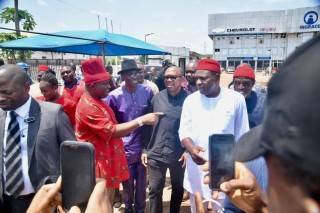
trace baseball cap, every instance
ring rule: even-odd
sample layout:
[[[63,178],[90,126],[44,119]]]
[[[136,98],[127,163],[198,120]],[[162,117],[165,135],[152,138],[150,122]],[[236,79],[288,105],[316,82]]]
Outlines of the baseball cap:
[[[318,156],[320,152],[320,131],[319,127],[320,123],[320,99],[319,95],[320,89],[320,65],[319,61],[320,49],[320,37],[318,36],[303,45],[297,48],[295,52],[287,58],[279,70],[270,80],[268,86],[268,90],[265,119],[261,125],[252,129],[241,137],[238,142],[235,149],[235,159],[239,161],[248,161],[264,155],[268,153],[272,153],[293,164],[303,171],[316,175],[320,175],[320,157]]]

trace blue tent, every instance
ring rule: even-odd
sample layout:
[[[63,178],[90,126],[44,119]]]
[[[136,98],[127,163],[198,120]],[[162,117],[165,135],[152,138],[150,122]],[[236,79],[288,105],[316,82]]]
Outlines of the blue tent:
[[[0,48],[7,49],[25,50],[42,51],[56,52],[71,53],[92,55],[109,56],[139,55],[158,55],[171,54],[158,47],[132,37],[120,34],[109,33],[104,30],[94,30],[90,31],[64,31],[51,34],[58,36],[44,35],[38,35],[30,37],[7,42],[0,43]]]

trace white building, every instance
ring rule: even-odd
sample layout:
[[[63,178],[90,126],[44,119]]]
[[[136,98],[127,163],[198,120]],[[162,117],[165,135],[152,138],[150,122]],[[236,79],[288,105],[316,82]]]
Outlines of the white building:
[[[161,65],[161,62],[166,59],[168,59],[174,64],[184,69],[186,64],[189,62],[189,56],[190,49],[185,47],[176,47],[170,46],[156,45],[159,47],[165,50],[170,53],[172,54],[170,55],[155,55],[157,56],[149,55],[148,58],[148,65],[152,65],[154,66]]]
[[[222,66],[227,69],[233,69],[241,63],[248,63],[257,70],[271,69],[271,67],[277,67],[293,50],[304,42],[313,37],[320,31],[320,6],[316,7],[310,7],[286,10],[268,11],[245,12],[237,13],[209,14],[208,19],[208,35],[213,41],[213,57],[221,62]]]
[[[78,60],[82,60],[87,59],[91,56],[82,54],[64,53],[50,52],[34,51],[31,57],[31,59],[46,59],[53,60],[57,59],[64,60],[69,59]]]

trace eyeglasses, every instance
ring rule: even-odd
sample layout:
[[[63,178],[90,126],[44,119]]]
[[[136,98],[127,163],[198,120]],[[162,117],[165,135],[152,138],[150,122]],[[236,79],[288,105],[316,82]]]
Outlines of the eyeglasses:
[[[169,76],[164,76],[165,80],[170,80],[168,79],[175,80],[178,78],[183,77],[181,76],[173,76],[169,75],[171,76],[167,75]]]

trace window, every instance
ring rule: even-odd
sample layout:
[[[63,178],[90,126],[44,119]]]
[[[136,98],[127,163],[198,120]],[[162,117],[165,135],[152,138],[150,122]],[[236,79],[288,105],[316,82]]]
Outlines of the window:
[[[282,38],[286,38],[286,34],[284,33],[283,33],[279,36]]]
[[[220,49],[215,49],[215,52],[220,52]]]

